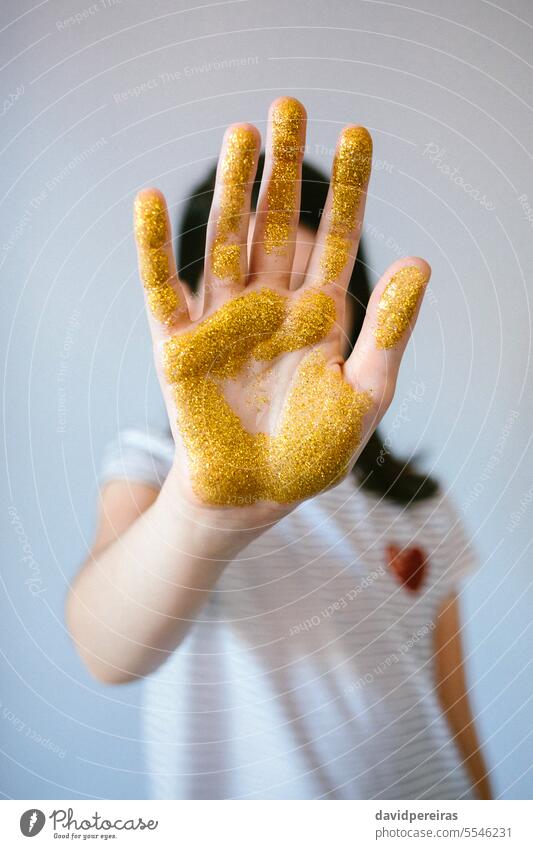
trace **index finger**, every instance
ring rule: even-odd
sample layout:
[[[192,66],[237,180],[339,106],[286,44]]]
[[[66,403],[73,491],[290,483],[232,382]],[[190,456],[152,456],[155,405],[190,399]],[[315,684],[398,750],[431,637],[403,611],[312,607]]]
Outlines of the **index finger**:
[[[350,279],[357,252],[361,231],[367,187],[370,175],[372,155],[372,140],[368,131],[362,126],[348,126],[340,134],[334,160],[329,191],[312,253],[308,265],[304,287],[317,285],[331,289],[331,293],[343,298]]]

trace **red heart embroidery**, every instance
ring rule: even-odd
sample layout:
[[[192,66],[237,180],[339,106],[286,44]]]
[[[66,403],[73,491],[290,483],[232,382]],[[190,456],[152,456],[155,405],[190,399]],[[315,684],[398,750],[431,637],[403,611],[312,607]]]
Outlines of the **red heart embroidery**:
[[[401,548],[396,545],[389,545],[386,549],[389,567],[399,580],[401,584],[410,591],[415,592],[419,589],[424,579],[425,575],[427,560],[425,552],[419,547]]]

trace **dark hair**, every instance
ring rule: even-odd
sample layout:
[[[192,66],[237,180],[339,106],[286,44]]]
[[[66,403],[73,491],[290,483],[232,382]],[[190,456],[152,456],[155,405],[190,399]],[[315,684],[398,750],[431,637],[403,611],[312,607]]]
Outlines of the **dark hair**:
[[[437,482],[430,477],[418,473],[407,463],[394,456],[375,431],[362,452],[354,468],[361,486],[404,505],[433,496],[438,488]],[[194,188],[187,202],[179,229],[177,264],[180,276],[194,293],[197,289],[203,270],[208,216],[213,198],[216,170],[214,166],[204,180]],[[321,172],[308,163],[304,163],[302,171],[302,182],[300,223],[316,233],[320,220],[320,216],[325,205],[328,188],[328,180]],[[362,326],[370,294],[370,286],[363,251],[360,247],[348,290],[357,303],[350,339],[350,349],[354,346]],[[252,208],[256,208],[264,162],[264,158],[261,154],[252,193]]]

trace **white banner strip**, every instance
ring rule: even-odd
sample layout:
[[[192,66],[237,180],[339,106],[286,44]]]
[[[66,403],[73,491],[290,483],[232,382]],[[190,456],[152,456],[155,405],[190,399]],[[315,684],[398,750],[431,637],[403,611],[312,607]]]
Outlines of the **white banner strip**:
[[[385,847],[455,847],[523,847],[531,845],[531,801],[470,802],[368,801],[157,801],[132,800],[90,801],[10,800],[0,802],[0,830],[2,846],[11,847],[34,845],[35,848],[61,845],[66,840],[85,845],[147,846],[164,846],[214,849],[221,844],[236,849],[287,849],[302,847],[306,849],[353,849],[372,846]],[[28,843],[34,836],[35,844]]]

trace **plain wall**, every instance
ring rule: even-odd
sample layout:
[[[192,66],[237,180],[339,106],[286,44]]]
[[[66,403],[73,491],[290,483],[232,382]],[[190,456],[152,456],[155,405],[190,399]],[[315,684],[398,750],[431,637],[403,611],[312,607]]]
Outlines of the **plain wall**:
[[[1,242],[4,445],[0,729],[2,756],[0,792],[13,798],[144,797],[146,792],[140,744],[140,685],[108,689],[95,683],[80,664],[65,631],[63,608],[68,585],[88,549],[94,528],[98,470],[105,444],[124,426],[164,423],[164,411],[155,380],[132,239],[131,206],[135,191],[149,183],[163,188],[177,216],[195,179],[215,160],[224,128],[232,121],[251,120],[263,133],[268,103],[282,92],[302,98],[309,112],[309,158],[329,170],[336,135],[347,121],[369,126],[375,142],[375,167],[368,198],[365,237],[373,278],[400,254],[424,255],[434,267],[431,289],[403,366],[396,401],[382,427],[395,450],[416,453],[452,493],[478,549],[483,568],[461,591],[468,673],[474,705],[497,795],[516,799],[533,796],[531,523],[533,518],[530,294],[533,251],[532,119],[531,50],[533,10],[527,0],[424,2],[273,2],[147,3],[112,0],[31,4],[11,1],[2,4]],[[424,389],[412,401],[413,380]]]

